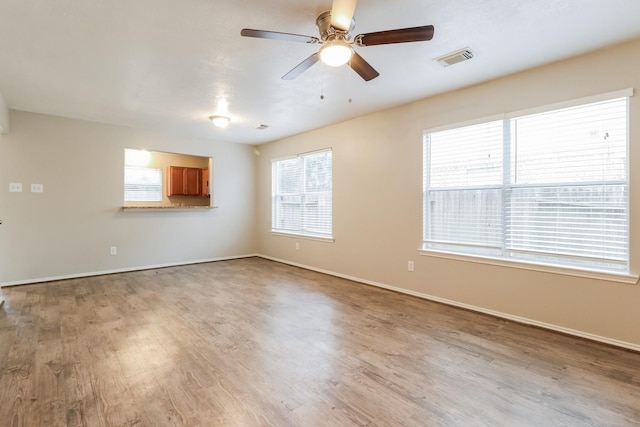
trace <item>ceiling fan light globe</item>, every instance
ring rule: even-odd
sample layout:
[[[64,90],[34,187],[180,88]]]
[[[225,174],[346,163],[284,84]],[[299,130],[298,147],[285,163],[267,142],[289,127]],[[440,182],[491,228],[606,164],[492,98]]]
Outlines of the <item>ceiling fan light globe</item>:
[[[334,67],[340,66],[346,64],[351,58],[353,51],[351,47],[345,42],[336,40],[327,42],[320,50],[319,54],[321,59],[326,65]]]

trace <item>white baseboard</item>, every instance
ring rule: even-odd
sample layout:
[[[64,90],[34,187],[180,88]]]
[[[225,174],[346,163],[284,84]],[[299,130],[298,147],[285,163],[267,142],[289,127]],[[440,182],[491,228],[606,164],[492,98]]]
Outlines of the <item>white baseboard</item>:
[[[599,342],[618,347],[640,352],[640,345],[593,334],[539,321],[492,310],[447,299],[417,292],[356,277],[330,271],[306,265],[272,257],[261,254],[256,254],[256,256],[266,259],[302,268],[357,282],[414,296],[424,299],[470,310],[490,315],[523,324],[529,325]]]
[[[57,276],[38,278],[1,283],[0,287],[6,287],[55,281],[86,277],[96,276],[120,273],[153,269],[170,267],[211,262],[228,260],[245,258],[259,256],[256,254],[248,254],[244,255],[240,255],[207,259],[187,261],[152,265],[140,266],[118,269],[88,272]]]

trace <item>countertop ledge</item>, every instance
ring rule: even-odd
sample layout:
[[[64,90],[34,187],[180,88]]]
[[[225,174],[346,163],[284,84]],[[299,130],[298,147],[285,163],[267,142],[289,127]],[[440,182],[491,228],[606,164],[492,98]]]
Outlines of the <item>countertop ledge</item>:
[[[137,212],[160,211],[185,211],[204,210],[208,211],[209,210],[218,208],[218,206],[181,206],[177,207],[169,206],[154,206],[156,207],[148,206],[123,206],[121,209],[126,212]]]

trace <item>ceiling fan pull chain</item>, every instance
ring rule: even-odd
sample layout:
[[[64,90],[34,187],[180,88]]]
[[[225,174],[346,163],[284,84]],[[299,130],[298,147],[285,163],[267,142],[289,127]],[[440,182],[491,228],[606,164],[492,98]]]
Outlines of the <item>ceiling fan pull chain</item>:
[[[348,82],[349,90],[350,94],[351,94],[353,86],[353,82],[352,78],[353,72],[352,74],[351,59],[353,57],[350,57],[348,67]],[[352,100],[351,95],[348,99],[348,103],[352,103]]]
[[[322,100],[324,100],[324,83],[323,85],[324,79],[324,65],[325,64],[321,63],[320,80],[320,93],[321,91],[320,98]]]

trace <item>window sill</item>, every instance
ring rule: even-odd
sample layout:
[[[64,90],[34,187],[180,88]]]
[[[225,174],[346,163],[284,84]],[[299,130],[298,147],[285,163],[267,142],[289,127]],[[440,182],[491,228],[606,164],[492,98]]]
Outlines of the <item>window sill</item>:
[[[308,235],[300,234],[277,231],[272,231],[270,232],[272,235],[292,238],[310,240],[319,241],[329,243],[334,243],[336,239],[323,237]]]
[[[428,250],[420,248],[418,251],[420,255],[438,258],[442,258],[498,266],[564,275],[584,278],[595,279],[634,285],[638,283],[639,276],[634,274],[624,273],[605,272],[601,271],[572,268],[546,264],[536,264],[523,261],[507,260],[483,256],[458,254],[444,251]]]

